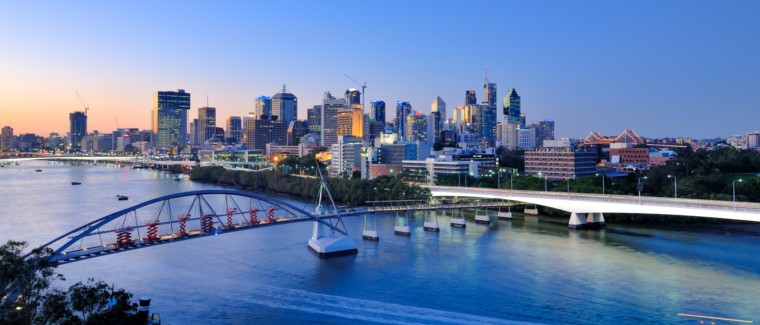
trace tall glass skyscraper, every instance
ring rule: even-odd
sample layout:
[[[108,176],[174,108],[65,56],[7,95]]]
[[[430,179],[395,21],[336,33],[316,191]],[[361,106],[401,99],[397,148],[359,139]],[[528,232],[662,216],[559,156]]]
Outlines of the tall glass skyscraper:
[[[87,117],[85,112],[74,112],[70,114],[70,125],[69,144],[69,148],[70,152],[76,152],[81,151],[82,147],[82,143],[83,137],[87,135]]]
[[[204,144],[206,140],[207,140],[213,137],[215,133],[216,123],[216,108],[212,107],[202,107],[198,109],[198,115],[197,130],[198,134],[197,138],[198,144]]]
[[[272,115],[272,99],[267,96],[258,96],[255,101],[255,107],[254,114],[256,119],[260,119],[263,116],[268,116]]]
[[[412,108],[410,102],[401,101],[397,101],[396,112],[396,117],[394,123],[398,133],[399,134],[399,138],[404,139],[406,128],[406,117],[411,114]]]
[[[503,98],[503,114],[508,117],[508,123],[520,125],[521,123],[521,114],[520,97],[514,88],[510,88]]]
[[[177,91],[158,91],[154,93],[154,103],[152,123],[152,129],[154,136],[154,148],[171,150],[176,149],[181,152],[187,144],[188,111],[190,110],[190,93],[185,92],[182,88]]]
[[[274,95],[271,99],[271,114],[277,116],[279,119],[288,123],[292,121],[297,120],[297,97],[293,94],[287,91],[285,85],[283,85],[283,89],[278,93]]]
[[[345,103],[345,108],[354,108],[355,105],[361,105],[361,92],[358,90],[353,88],[349,88],[351,89],[346,90],[344,97]],[[363,106],[362,109],[364,109]]]
[[[240,143],[242,139],[242,120],[240,116],[228,116],[226,119],[226,123],[225,136],[227,140],[233,143]]]
[[[339,111],[344,108],[345,103],[344,99],[336,99],[328,90],[323,97],[323,103],[321,113],[321,146],[329,147],[333,144],[337,144],[338,142],[337,130],[338,126],[337,116]]]
[[[380,100],[372,100],[371,103],[370,118],[371,120],[385,123],[386,121],[386,117],[385,113],[386,109],[385,102]]]
[[[477,105],[476,92],[475,90],[466,90],[465,98],[465,102],[464,106],[473,105]]]

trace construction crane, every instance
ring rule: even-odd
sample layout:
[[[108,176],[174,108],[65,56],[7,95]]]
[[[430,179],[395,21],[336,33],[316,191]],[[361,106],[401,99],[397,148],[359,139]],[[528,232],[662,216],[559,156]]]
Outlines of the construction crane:
[[[359,82],[353,78],[348,75],[344,73],[344,76],[362,88],[362,108],[363,112],[365,108],[365,96],[366,82],[363,83],[363,84]]]
[[[85,116],[86,116],[89,109],[88,105],[86,105],[78,91],[78,90],[75,89],[75,91],[85,111]]]

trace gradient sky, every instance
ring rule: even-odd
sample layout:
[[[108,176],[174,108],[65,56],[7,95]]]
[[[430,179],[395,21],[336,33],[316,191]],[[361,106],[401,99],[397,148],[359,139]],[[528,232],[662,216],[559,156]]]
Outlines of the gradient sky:
[[[197,109],[207,103],[217,108],[217,116],[244,115],[253,109],[255,96],[276,94],[284,82],[299,99],[299,118],[306,118],[306,109],[321,102],[323,93],[329,90],[338,97],[353,84],[343,73],[367,83],[367,99],[385,99],[392,117],[397,99],[411,102],[414,109],[427,113],[436,95],[446,100],[450,117],[453,107],[462,105],[466,89],[476,89],[481,102],[485,65],[491,81],[497,83],[499,102],[510,86],[518,90],[528,122],[554,118],[557,137],[584,137],[591,129],[610,135],[632,128],[645,137],[682,136],[702,138],[723,137],[760,129],[760,1],[288,1],[267,2],[203,1],[0,1],[0,125],[11,125],[16,133],[67,132],[69,112],[83,109],[74,90],[78,90],[89,107],[89,129],[109,132],[118,126],[149,129],[153,91],[184,89],[192,94],[192,116],[197,118]]]

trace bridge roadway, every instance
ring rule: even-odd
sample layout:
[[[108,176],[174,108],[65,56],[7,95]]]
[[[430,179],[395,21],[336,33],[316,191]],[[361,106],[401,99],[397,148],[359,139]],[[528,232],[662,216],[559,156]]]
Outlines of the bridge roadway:
[[[756,203],[709,200],[683,199],[640,196],[610,195],[535,191],[435,186],[424,186],[431,191],[433,197],[459,197],[486,198],[519,202],[530,205],[539,205],[565,211],[571,214],[569,227],[578,228],[594,224],[604,224],[603,213],[641,214],[685,216],[760,222],[760,204]]]
[[[158,166],[165,167],[174,165],[178,165],[190,167],[199,165],[196,161],[192,161],[184,160],[180,161],[176,160],[163,160],[147,159],[143,157],[127,156],[79,156],[57,155],[42,155],[37,157],[5,158],[0,158],[0,165],[26,161],[41,160],[72,161],[102,162],[121,163],[125,163],[135,165],[143,165],[147,167],[153,167]],[[252,166],[259,163],[217,161],[212,162],[202,161],[199,166],[205,166],[218,165],[232,168],[233,169],[237,166],[245,165]],[[269,166],[264,169],[269,169]]]

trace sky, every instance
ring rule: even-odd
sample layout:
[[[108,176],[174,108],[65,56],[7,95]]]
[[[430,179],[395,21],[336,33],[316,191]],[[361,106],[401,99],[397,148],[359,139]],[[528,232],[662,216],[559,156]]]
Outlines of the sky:
[[[488,66],[488,80],[497,84],[499,102],[509,88],[517,89],[528,123],[553,118],[556,137],[584,138],[591,130],[614,136],[628,128],[645,137],[681,136],[699,138],[724,137],[760,129],[760,1],[750,1],[232,1],[0,1],[0,124],[14,127],[14,133],[67,133],[69,112],[84,110],[76,90],[89,108],[87,129],[109,132],[118,127],[149,129],[154,91],[184,89],[192,94],[191,117],[197,117],[197,108],[208,105],[217,108],[218,121],[229,115],[242,116],[253,110],[255,97],[276,94],[284,85],[299,98],[299,119],[306,119],[306,109],[319,104],[326,90],[341,98],[347,88],[358,87],[343,74],[367,84],[366,101],[378,99],[387,102],[389,120],[394,114],[396,100],[409,101],[418,112],[429,113],[432,101],[439,95],[446,101],[449,118],[455,106],[463,104],[465,90],[476,89],[479,102],[483,100],[484,67]]]

